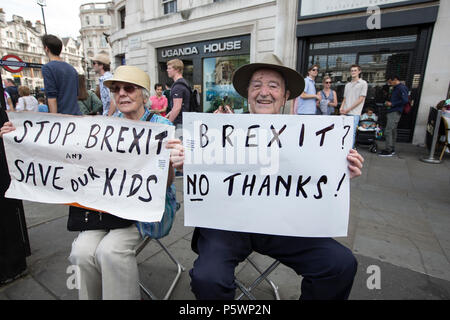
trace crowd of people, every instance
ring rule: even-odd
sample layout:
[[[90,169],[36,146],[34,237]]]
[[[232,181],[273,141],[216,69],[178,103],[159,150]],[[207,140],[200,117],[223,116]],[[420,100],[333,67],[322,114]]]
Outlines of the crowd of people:
[[[170,151],[170,164],[167,193],[173,192],[172,186],[175,175],[183,170],[184,160],[184,148],[182,143],[183,113],[189,110],[191,91],[188,83],[183,77],[183,62],[177,58],[167,62],[167,75],[173,81],[172,85],[157,83],[153,85],[154,95],[150,94],[152,88],[148,74],[135,66],[120,66],[111,73],[109,56],[101,53],[92,59],[93,68],[100,77],[96,92],[87,89],[85,75],[79,75],[73,67],[60,58],[62,43],[56,36],[46,35],[41,38],[49,62],[42,67],[45,89],[45,97],[33,97],[26,86],[16,87],[11,78],[5,81],[5,99],[8,111],[22,111],[45,112],[75,115],[107,116],[161,123],[175,126],[175,139],[169,140],[166,146]],[[234,273],[235,267],[253,251],[274,257],[303,277],[301,299],[348,299],[357,268],[357,261],[350,250],[331,238],[316,238],[288,237],[218,230],[196,227],[192,239],[192,248],[198,255],[190,272],[191,288],[197,299],[233,299],[236,287]],[[351,80],[346,84],[342,100],[340,104],[330,76],[322,76],[322,89],[317,91],[315,81],[319,73],[319,65],[313,65],[308,68],[306,77],[301,76],[296,70],[286,67],[275,54],[269,54],[257,63],[250,63],[237,69],[233,76],[233,87],[243,97],[248,100],[250,114],[278,114],[288,101],[292,101],[290,113],[294,115],[343,115],[354,117],[355,131],[359,124],[367,129],[372,125],[369,120],[378,120],[374,110],[369,108],[362,114],[367,91],[367,82],[361,78],[361,67],[355,64],[350,67]],[[142,238],[135,221],[111,216],[95,229],[81,230],[73,242],[69,260],[79,267],[81,282],[79,293],[80,299],[140,299],[136,258],[133,250]],[[379,155],[390,156],[395,154],[396,129],[404,106],[408,100],[408,90],[396,74],[388,78],[388,84],[394,87],[391,98],[384,104],[387,110],[386,147]],[[350,178],[360,176],[364,158],[352,148],[347,157]],[[77,206],[69,206],[69,219],[79,216],[88,219],[102,213]],[[2,125],[0,136],[15,129],[11,121]],[[231,106],[222,105],[214,113],[233,113]]]
[[[319,72],[319,65],[315,64],[308,68],[306,77],[304,78],[305,84],[304,92],[297,98],[291,106],[290,114],[307,115],[340,115],[353,116],[354,122],[353,141],[356,141],[356,134],[358,129],[368,129],[375,128],[378,118],[373,107],[369,106],[364,109],[368,86],[367,81],[361,78],[362,71],[360,66],[356,64],[351,65],[349,70],[351,77],[350,81],[346,83],[342,100],[339,107],[338,100],[336,91],[332,89],[332,78],[328,75],[323,76],[322,81],[323,89],[317,92],[315,80],[318,76]],[[388,157],[395,155],[395,145],[397,138],[397,128],[404,109],[407,105],[409,101],[409,90],[401,80],[399,76],[395,74],[388,74],[386,81],[388,86],[393,88],[390,98],[385,101],[383,110],[386,114],[386,124],[384,129],[385,143],[385,147],[379,154],[379,156]],[[368,119],[375,121],[368,125]]]

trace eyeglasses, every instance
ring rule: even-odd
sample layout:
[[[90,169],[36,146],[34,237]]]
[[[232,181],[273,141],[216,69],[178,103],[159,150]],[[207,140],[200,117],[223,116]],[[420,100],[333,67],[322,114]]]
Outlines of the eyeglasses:
[[[318,68],[314,68],[312,69],[310,70],[312,71],[318,71]]]
[[[331,84],[331,81],[326,81],[325,84]]]
[[[124,91],[130,94],[132,94],[137,88],[136,86],[132,85],[126,85],[122,86],[118,85],[113,85],[110,89],[111,92],[115,93],[119,93],[122,88],[124,89]]]

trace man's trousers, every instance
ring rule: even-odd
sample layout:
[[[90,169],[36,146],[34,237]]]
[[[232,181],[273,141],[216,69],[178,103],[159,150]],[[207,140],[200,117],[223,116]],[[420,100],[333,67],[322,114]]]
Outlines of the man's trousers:
[[[230,300],[234,299],[236,287],[234,273],[235,267],[247,257],[253,251],[270,256],[291,268],[299,275],[303,277],[301,288],[301,299],[347,299],[350,293],[357,268],[357,262],[350,250],[331,238],[313,238],[278,236],[226,231],[203,228],[198,228],[198,239],[195,244],[199,255],[190,272],[191,280],[191,287],[197,299],[225,299]]]

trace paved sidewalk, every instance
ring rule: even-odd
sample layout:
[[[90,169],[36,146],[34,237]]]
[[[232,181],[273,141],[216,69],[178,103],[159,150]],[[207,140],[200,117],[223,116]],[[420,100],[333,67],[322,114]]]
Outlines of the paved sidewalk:
[[[407,144],[398,144],[398,155],[391,158],[382,158],[361,148],[360,152],[365,158],[363,175],[351,182],[351,210],[348,237],[336,239],[352,249],[359,262],[358,269],[350,299],[450,299],[450,158],[447,154],[444,162],[437,165],[423,163],[418,160],[427,153],[426,149]],[[0,299],[55,299],[72,300],[77,299],[77,290],[69,290],[66,283],[70,274],[66,272],[69,265],[67,258],[76,233],[66,231],[68,207],[60,205],[51,205],[24,201],[25,210],[32,253],[27,259],[28,275],[0,288]],[[190,286],[189,270],[197,256],[189,249],[193,228],[183,227],[183,209],[178,212],[171,234],[162,240],[186,268],[173,294],[172,299],[194,299]],[[177,271],[157,244],[151,242],[138,257],[141,281],[160,297]],[[270,277],[279,285],[281,299],[298,299],[301,282],[294,272],[281,265]],[[243,263],[236,270],[237,277],[244,283],[257,275],[250,265]],[[269,285],[263,282],[254,293],[260,299],[272,299]],[[373,268],[379,268],[381,276],[380,289],[369,289],[366,283],[373,284],[371,277]],[[264,266],[271,262],[269,258],[254,254],[254,259]],[[176,179],[178,199],[182,200],[182,179]]]

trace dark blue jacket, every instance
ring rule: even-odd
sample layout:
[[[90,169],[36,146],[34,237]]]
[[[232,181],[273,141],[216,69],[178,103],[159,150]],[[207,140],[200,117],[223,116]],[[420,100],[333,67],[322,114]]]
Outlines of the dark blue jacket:
[[[396,85],[393,90],[390,101],[392,105],[387,111],[388,113],[397,111],[401,113],[403,110],[404,105],[408,102],[408,89],[404,84],[400,83],[401,84]]]

